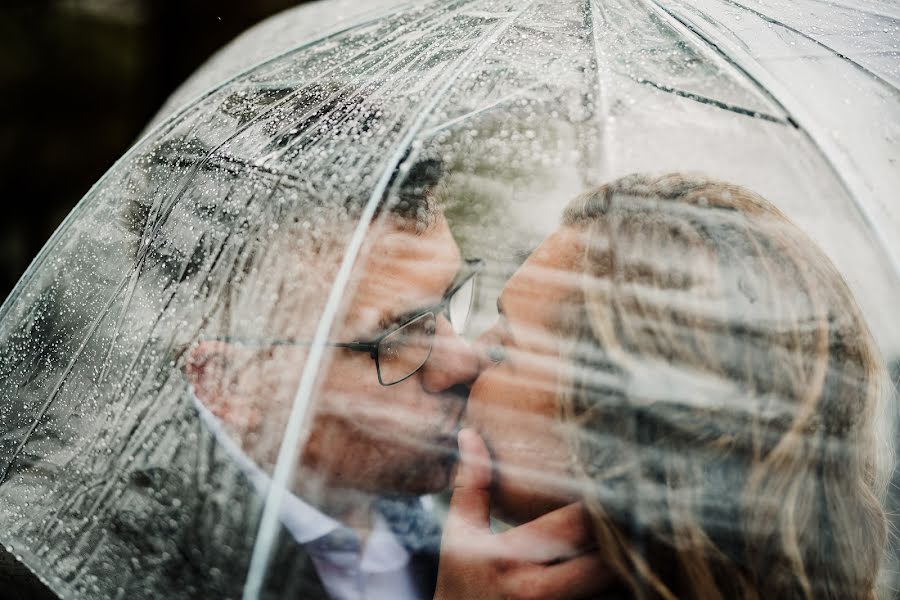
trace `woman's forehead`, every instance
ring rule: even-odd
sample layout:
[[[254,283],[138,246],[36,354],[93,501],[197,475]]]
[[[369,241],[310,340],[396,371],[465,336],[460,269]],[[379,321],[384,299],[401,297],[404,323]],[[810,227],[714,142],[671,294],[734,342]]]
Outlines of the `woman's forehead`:
[[[501,294],[499,303],[511,323],[529,328],[532,336],[543,330],[556,328],[562,313],[562,308],[578,290],[582,280],[579,262],[583,246],[581,239],[582,234],[576,228],[562,227],[543,241],[514,275],[510,278]]]
[[[573,227],[561,227],[542,242],[509,280],[501,295],[504,304],[511,302],[522,302],[528,300],[537,303],[549,298],[570,294],[579,282],[579,261],[583,248],[582,233]]]

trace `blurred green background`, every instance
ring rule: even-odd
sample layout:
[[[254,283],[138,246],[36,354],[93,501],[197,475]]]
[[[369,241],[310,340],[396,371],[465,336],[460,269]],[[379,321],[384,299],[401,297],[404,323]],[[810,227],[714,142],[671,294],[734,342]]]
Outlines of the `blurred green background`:
[[[5,298],[41,247],[76,203],[128,147],[171,92],[212,53],[247,28],[269,16],[306,0],[1,0],[0,7],[0,174],[3,184],[0,223],[0,302]]]

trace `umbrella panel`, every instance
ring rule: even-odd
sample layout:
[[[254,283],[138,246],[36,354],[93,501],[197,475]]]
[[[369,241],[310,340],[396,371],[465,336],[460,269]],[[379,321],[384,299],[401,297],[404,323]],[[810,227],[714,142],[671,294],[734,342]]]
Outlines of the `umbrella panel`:
[[[524,507],[583,497],[606,508],[612,523],[640,543],[677,547],[677,541],[658,536],[660,524],[681,525],[671,503],[696,517],[721,552],[750,565],[733,540],[766,534],[764,527],[740,529],[728,492],[746,483],[748,430],[768,453],[804,413],[792,382],[818,377],[877,408],[848,354],[820,371],[808,341],[823,317],[810,291],[840,281],[814,249],[818,244],[847,281],[887,356],[897,349],[889,323],[898,280],[831,164],[772,96],[665,15],[643,3],[625,3],[612,12],[597,4],[460,2],[408,9],[274,60],[232,80],[168,121],[121,161],[87,196],[2,309],[0,367],[3,374],[1,519],[9,524],[7,544],[58,591],[75,597],[238,594],[249,575],[264,596],[311,595],[323,585],[282,509],[292,494],[333,513],[334,489],[351,489],[349,508],[369,507],[386,495],[431,493],[448,474],[445,438],[459,423],[474,426],[492,443],[499,478],[525,477],[497,502],[511,525],[534,516],[522,508],[521,488],[542,491]],[[324,346],[321,361],[308,360],[329,295],[340,298],[328,333],[329,342],[363,342],[374,314],[390,300],[408,308],[433,306],[449,285],[460,257],[487,258],[465,349],[437,329],[433,360],[400,387],[380,387],[371,356],[348,348]],[[715,191],[708,178],[752,188],[778,207],[805,235],[778,217],[742,225],[763,240],[786,239],[809,275],[785,258],[763,277],[734,220],[714,209],[738,188]],[[483,368],[463,417],[453,394],[429,398],[430,378],[446,377],[442,393],[467,376],[446,366],[498,344],[497,297],[523,309],[504,317],[519,346],[505,342],[514,359]],[[554,245],[564,209],[577,194],[617,179],[615,228],[598,213],[593,235]],[[603,265],[604,229],[620,235],[622,280],[614,287],[597,264],[582,272],[552,260],[573,245]],[[423,525],[404,541],[410,551],[436,552],[433,530]],[[536,318],[549,306],[565,308],[566,329],[547,331]],[[846,338],[869,343],[858,322],[829,315]],[[275,532],[257,537],[264,508],[278,506]],[[604,311],[614,312],[618,355],[603,336]],[[704,185],[712,188],[706,204],[673,201]],[[705,175],[620,180],[627,173],[689,172]],[[334,484],[340,446],[355,478]],[[718,262],[682,241],[693,235],[709,245]],[[833,446],[845,460],[859,449],[838,437]],[[330,288],[344,264],[352,266],[346,287]],[[523,451],[517,430],[539,445],[540,455]],[[307,372],[315,384],[306,396],[294,393]],[[763,492],[747,493],[750,506],[766,506]],[[438,439],[433,437],[436,406],[444,406]],[[661,225],[634,247],[646,223]],[[882,419],[875,432],[886,438],[890,419]],[[285,434],[299,437],[298,445],[281,446]],[[267,478],[281,460],[286,476]],[[298,406],[301,420],[284,432]]]

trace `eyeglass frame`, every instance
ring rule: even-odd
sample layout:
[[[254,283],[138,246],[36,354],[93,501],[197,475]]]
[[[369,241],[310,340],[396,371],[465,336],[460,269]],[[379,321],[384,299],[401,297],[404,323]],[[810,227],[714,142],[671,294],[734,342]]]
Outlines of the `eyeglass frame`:
[[[357,352],[367,352],[376,364],[377,377],[380,385],[388,387],[398,384],[410,378],[423,368],[430,358],[434,344],[434,334],[431,335],[431,344],[427,355],[416,369],[401,379],[390,383],[384,383],[381,372],[378,348],[383,340],[397,331],[426,315],[431,314],[435,319],[443,313],[450,322],[449,306],[450,301],[457,292],[467,283],[479,274],[485,267],[485,260],[478,258],[472,258],[463,260],[464,268],[455,278],[439,303],[418,310],[402,322],[382,332],[375,338],[369,341],[338,342],[332,341],[325,341],[326,346],[346,349]],[[312,346],[312,340],[286,340],[280,339],[260,340],[231,336],[225,336],[213,339],[230,343],[278,346]],[[476,293],[473,288],[473,303]]]

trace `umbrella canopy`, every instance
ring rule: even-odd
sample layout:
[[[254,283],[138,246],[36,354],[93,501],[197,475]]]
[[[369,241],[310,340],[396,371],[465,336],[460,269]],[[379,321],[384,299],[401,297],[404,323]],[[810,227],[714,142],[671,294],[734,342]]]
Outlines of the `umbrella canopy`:
[[[900,295],[897,191],[900,117],[896,8],[886,2],[568,1],[449,0],[378,4],[377,10],[313,39],[300,29],[297,10],[240,39],[165,108],[157,125],[94,186],[42,251],[0,311],[0,539],[53,590],[65,597],[311,596],[333,590],[321,576],[308,528],[291,527],[298,497],[330,514],[374,504],[409,556],[436,547],[434,526],[394,526],[390,501],[409,517],[409,499],[446,485],[454,429],[464,422],[481,431],[494,450],[503,518],[525,521],[542,501],[517,499],[525,488],[590,503],[648,565],[701,535],[749,577],[785,560],[815,596],[820,582],[835,590],[828,570],[858,548],[837,524],[829,550],[793,558],[783,537],[746,522],[780,522],[762,509],[828,488],[825,458],[869,474],[833,484],[870,499],[883,491],[893,424],[888,388],[876,392],[886,362],[900,357],[900,330],[892,326]],[[778,487],[763,475],[778,456],[788,465],[815,464],[810,482],[785,466],[800,487]],[[521,400],[558,385],[553,411]],[[635,567],[639,586],[676,584]],[[505,468],[532,477],[504,491]],[[548,307],[561,310],[548,334],[538,323]],[[750,557],[738,547],[748,540],[774,550]],[[845,579],[857,594],[871,582],[859,572]],[[803,523],[824,523],[825,514],[803,508]],[[509,334],[498,342],[498,297]],[[480,269],[478,293],[467,297],[469,276]],[[507,433],[528,431],[538,452]],[[552,439],[568,441],[559,468]],[[789,439],[820,454],[791,454]],[[340,5],[313,6],[323,21]],[[475,381],[467,410],[460,387]],[[729,501],[733,489],[746,489],[739,506]]]

